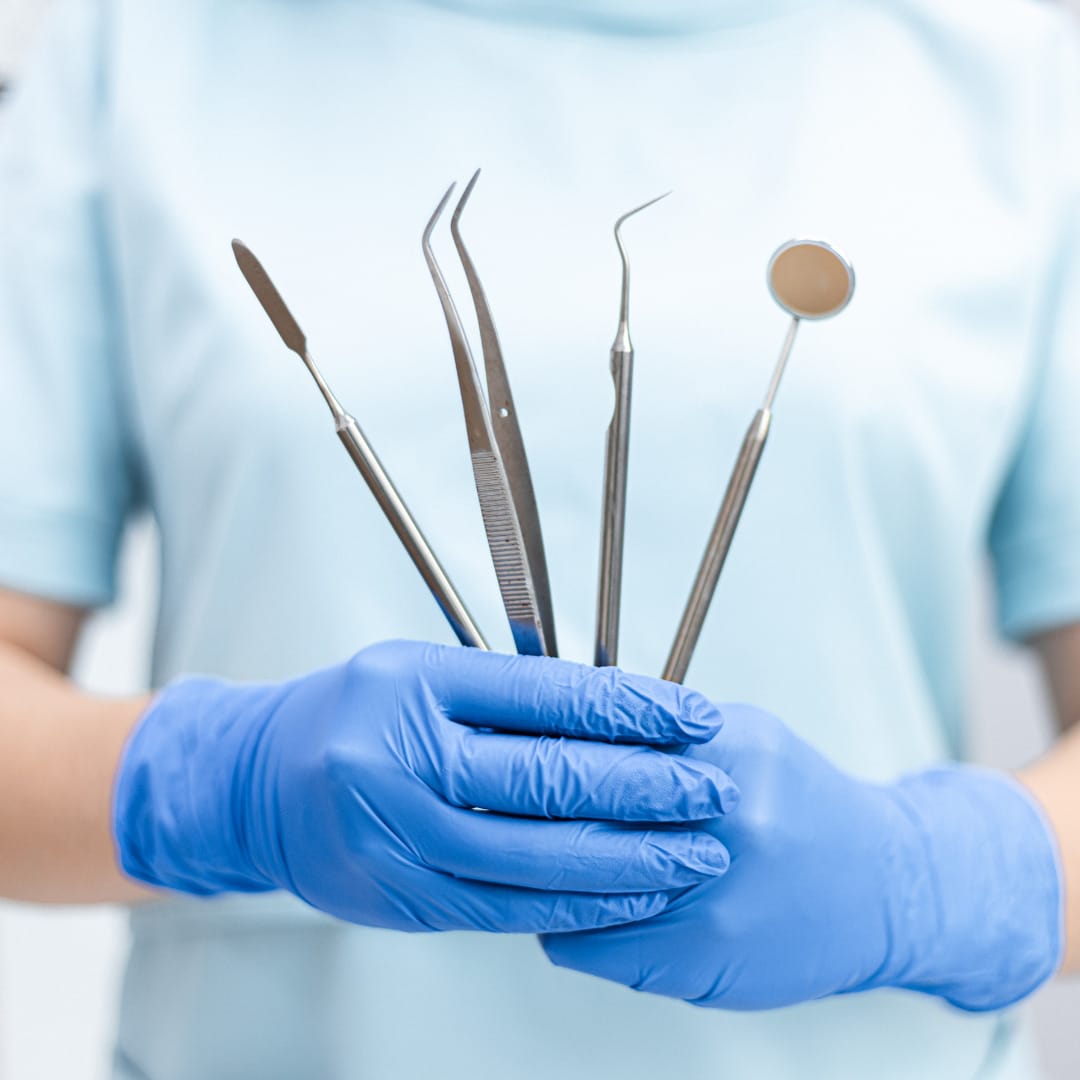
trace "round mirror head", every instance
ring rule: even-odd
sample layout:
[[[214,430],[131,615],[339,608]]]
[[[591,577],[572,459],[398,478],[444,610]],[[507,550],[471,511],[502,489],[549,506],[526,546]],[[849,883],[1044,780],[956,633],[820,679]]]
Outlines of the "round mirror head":
[[[770,291],[779,305],[792,315],[801,319],[824,319],[837,314],[845,308],[851,299],[855,289],[855,273],[848,260],[828,244],[820,241],[798,240],[785,243],[773,254],[768,267],[768,280]]]

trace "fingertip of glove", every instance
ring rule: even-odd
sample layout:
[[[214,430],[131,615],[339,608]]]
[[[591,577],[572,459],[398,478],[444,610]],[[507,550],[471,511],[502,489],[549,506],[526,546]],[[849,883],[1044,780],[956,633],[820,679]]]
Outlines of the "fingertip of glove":
[[[733,781],[725,775],[724,779],[716,784],[716,798],[722,813],[726,815],[732,813],[739,805],[741,801],[741,791]]]
[[[708,877],[721,876],[730,868],[730,855],[725,845],[709,833],[703,832],[690,833],[691,839],[689,848],[684,857],[685,866]]]
[[[705,820],[722,816],[732,812],[739,804],[741,793],[732,779],[717,766],[676,756],[670,758],[673,772],[673,782],[678,785],[677,808],[681,813],[683,820],[692,821]]]
[[[689,743],[704,743],[716,736],[723,726],[723,715],[720,709],[701,693],[691,690],[682,690],[679,714],[679,727],[684,740]]]
[[[641,737],[655,744],[687,744],[707,742],[719,732],[723,724],[723,718],[718,708],[702,694],[670,682],[608,669],[607,679],[611,682],[612,696],[622,720],[629,728],[627,735]]]

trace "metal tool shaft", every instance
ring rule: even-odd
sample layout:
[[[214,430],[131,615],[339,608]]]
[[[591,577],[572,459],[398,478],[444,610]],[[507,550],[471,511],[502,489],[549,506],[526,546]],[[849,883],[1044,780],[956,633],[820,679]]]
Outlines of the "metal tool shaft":
[[[454,587],[354,418],[347,414],[337,419],[337,434],[444,615],[460,644],[485,650],[489,647]]]
[[[621,229],[625,221],[670,195],[666,192],[622,215],[615,223],[614,235],[622,266],[619,324],[609,358],[615,397],[612,418],[607,432],[602,507],[601,542],[594,659],[595,666],[613,666],[617,664],[620,621],[628,474],[628,464],[634,353],[629,330],[630,283],[630,264],[621,238]]]
[[[634,354],[632,348],[616,348],[611,351],[611,371],[614,383],[615,405],[606,440],[600,563],[597,610],[597,623],[594,662],[596,666],[611,666],[617,664],[618,644],[621,610],[621,596],[628,476],[628,458]]]
[[[246,245],[234,239],[233,250],[240,270],[287,347],[300,358],[315,382],[333,417],[337,434],[436,601],[461,644],[485,650],[489,648],[478,628],[356,421],[342,406],[323,377],[308,349],[305,335],[262,265]]]
[[[788,241],[775,251],[768,265],[769,288],[776,302],[792,317],[778,361],[775,366],[762,405],[753,418],[741,448],[662,677],[681,684],[686,675],[766,443],[770,427],[772,409],[803,318],[819,320],[832,317],[844,309],[851,300],[856,282],[852,266],[834,247],[818,240]]]
[[[766,443],[771,420],[771,411],[762,407],[756,414],[747,431],[694,583],[669,657],[662,675],[663,679],[677,683],[683,682],[700,635]]]

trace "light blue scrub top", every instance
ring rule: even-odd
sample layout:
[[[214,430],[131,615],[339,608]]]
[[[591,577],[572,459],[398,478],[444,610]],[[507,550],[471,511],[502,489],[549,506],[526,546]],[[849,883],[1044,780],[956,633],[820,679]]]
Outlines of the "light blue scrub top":
[[[615,330],[619,269],[610,226],[619,213],[670,187],[677,193],[626,228],[634,265],[635,388],[622,661],[641,672],[659,671],[745,425],[759,401],[787,325],[765,291],[764,263],[789,236],[824,236],[849,253],[860,275],[855,303],[834,323],[805,325],[778,403],[773,436],[688,681],[720,700],[743,699],[776,712],[842,766],[878,779],[964,752],[965,670],[979,557],[993,552],[1004,632],[1016,637],[1080,616],[1080,274],[1077,57],[1061,11],[1030,0],[383,0],[101,0],[65,4],[2,126],[0,174],[0,582],[87,606],[110,601],[122,525],[142,505],[160,522],[164,565],[153,679],[199,671],[260,680],[295,675],[391,636],[451,640],[445,624],[340,446],[310,379],[277,339],[232,262],[229,238],[245,238],[277,278],[340,397],[354,410],[484,629],[500,648],[510,645],[477,510],[447,333],[418,245],[422,226],[448,182],[485,167],[464,227],[496,311],[535,475],[564,656],[591,658],[603,437],[612,402],[607,353]],[[1035,1074],[1019,1014],[968,1017],[927,996],[879,991],[756,1016],[702,1010],[551,968],[531,937],[408,935],[338,926],[285,897],[173,903],[136,912],[119,1035],[117,1077],[445,1077],[449,1080],[1026,1077]],[[436,242],[460,299],[468,298],[446,234]]]

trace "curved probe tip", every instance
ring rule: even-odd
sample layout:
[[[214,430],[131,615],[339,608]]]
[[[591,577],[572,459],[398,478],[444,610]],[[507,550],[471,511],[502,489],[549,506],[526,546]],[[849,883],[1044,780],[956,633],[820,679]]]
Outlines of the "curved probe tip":
[[[621,294],[619,347],[629,349],[628,319],[629,315],[629,278],[630,270],[628,258],[622,242],[620,230],[622,225],[630,218],[672,194],[668,191],[651,199],[627,212],[617,219],[614,228],[614,234],[622,265],[622,285]]]
[[[617,240],[619,237],[619,231],[623,223],[630,218],[647,208],[670,196],[673,192],[670,190],[655,197],[627,212],[617,219],[614,228]]]

